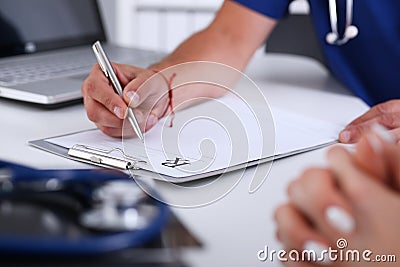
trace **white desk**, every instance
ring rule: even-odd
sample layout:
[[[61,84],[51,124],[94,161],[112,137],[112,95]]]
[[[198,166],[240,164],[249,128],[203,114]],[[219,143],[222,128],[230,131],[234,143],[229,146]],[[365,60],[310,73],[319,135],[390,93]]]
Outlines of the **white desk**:
[[[251,176],[246,174],[234,189],[226,196],[218,201],[200,208],[172,208],[182,221],[201,239],[205,246],[203,250],[189,251],[182,256],[192,266],[279,266],[278,262],[259,262],[256,253],[266,245],[271,249],[281,249],[275,238],[275,227],[272,217],[275,207],[285,200],[286,185],[293,179],[307,166],[324,163],[325,148],[280,160],[275,162],[266,181],[255,194],[248,194],[248,187]],[[307,115],[345,125],[349,121],[364,112],[368,108],[363,102],[353,97],[325,72],[320,65],[308,59],[279,55],[267,55],[257,54],[247,70],[249,75],[265,93],[270,102],[275,105]],[[89,166],[52,155],[28,146],[27,141],[52,136],[95,127],[87,118],[83,105],[77,105],[56,110],[46,110],[0,99],[0,159],[13,161],[39,168],[85,168]],[[166,188],[164,183],[160,182],[156,184],[165,199],[172,199],[181,197],[178,191]]]

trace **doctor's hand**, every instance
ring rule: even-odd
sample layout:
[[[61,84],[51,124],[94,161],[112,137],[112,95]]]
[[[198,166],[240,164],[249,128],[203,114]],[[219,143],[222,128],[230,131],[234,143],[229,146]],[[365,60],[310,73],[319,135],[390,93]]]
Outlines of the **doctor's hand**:
[[[391,131],[395,138],[397,142],[400,141],[400,99],[385,102],[377,105],[373,107],[368,111],[350,123],[346,127],[339,135],[339,141],[343,143],[354,143],[358,141],[363,133],[367,132],[370,127],[374,124],[378,123],[384,126]]]
[[[124,118],[126,117],[128,104],[132,107],[139,124],[143,132],[152,128],[168,109],[168,87],[164,80],[159,78],[151,79],[151,84],[146,85],[146,81],[156,73],[151,70],[143,69],[127,65],[116,64],[112,63],[113,67],[123,89],[123,98],[120,97],[114,90],[109,80],[105,77],[98,64],[94,65],[90,74],[84,82],[82,86],[82,92],[85,106],[88,118],[96,124],[98,128],[106,134],[113,137],[121,137],[122,135],[135,136],[134,132],[128,123],[124,123]],[[123,133],[123,125],[126,129]]]
[[[342,250],[345,255],[347,250],[359,250],[361,262],[353,261],[329,261],[326,253],[324,259],[332,266],[380,266],[381,262],[375,261],[377,255],[394,255],[398,260],[400,252],[399,228],[400,216],[398,212],[400,208],[400,169],[397,162],[400,157],[400,148],[391,141],[388,134],[376,128],[373,134],[364,135],[356,147],[354,154],[341,147],[336,147],[330,150],[328,154],[329,169],[314,168],[305,171],[300,178],[292,182],[288,188],[289,202],[276,210],[275,217],[277,224],[277,236],[287,250],[297,250],[301,253],[304,249],[308,251],[313,250],[319,258],[323,250],[333,249],[338,251]],[[366,260],[361,257],[366,249],[371,251]],[[385,266],[397,266],[396,262],[385,262]],[[315,266],[313,262],[306,262],[300,266]],[[294,263],[289,261],[285,263],[289,266]]]

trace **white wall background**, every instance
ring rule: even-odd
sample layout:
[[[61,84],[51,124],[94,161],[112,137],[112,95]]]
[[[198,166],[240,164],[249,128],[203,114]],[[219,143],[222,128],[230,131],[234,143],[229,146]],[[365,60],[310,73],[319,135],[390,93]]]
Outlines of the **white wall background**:
[[[99,4],[106,32],[108,37],[110,41],[115,40],[116,37],[115,32],[116,34],[115,28],[116,30],[116,19],[117,15],[116,10],[116,2],[118,1],[112,0],[97,0]]]
[[[105,27],[110,41],[116,44],[129,47],[138,47],[166,52],[170,52],[181,42],[193,33],[203,28],[210,23],[216,11],[224,0],[98,0],[100,5],[105,23]],[[297,0],[292,4],[290,9],[292,13],[303,13],[309,10],[306,0]]]

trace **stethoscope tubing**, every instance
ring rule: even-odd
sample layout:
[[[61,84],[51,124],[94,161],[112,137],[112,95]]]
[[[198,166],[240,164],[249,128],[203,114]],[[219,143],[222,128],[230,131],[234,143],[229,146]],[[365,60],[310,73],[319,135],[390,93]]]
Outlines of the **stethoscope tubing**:
[[[143,229],[121,232],[102,234],[95,236],[85,237],[76,239],[55,237],[48,238],[44,237],[21,237],[4,234],[0,235],[0,253],[23,253],[43,255],[44,252],[47,255],[82,255],[113,252],[142,245],[151,240],[159,234],[169,218],[169,210],[166,204],[153,198],[154,202],[157,208],[158,212],[154,219]],[[68,184],[72,186],[76,183],[89,185],[95,183],[120,180],[133,179],[121,172],[114,171],[84,170],[39,170],[3,161],[0,161],[0,170],[7,170],[12,176],[13,182],[40,182],[55,178],[68,187]],[[152,192],[153,196],[157,196],[156,192]]]

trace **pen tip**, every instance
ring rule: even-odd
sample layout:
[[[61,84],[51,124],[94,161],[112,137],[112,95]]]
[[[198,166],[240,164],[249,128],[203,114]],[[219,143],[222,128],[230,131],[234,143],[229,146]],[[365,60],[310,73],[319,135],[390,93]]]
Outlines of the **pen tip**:
[[[144,137],[142,133],[141,133],[139,134],[138,135],[138,136],[141,142],[144,143]]]

